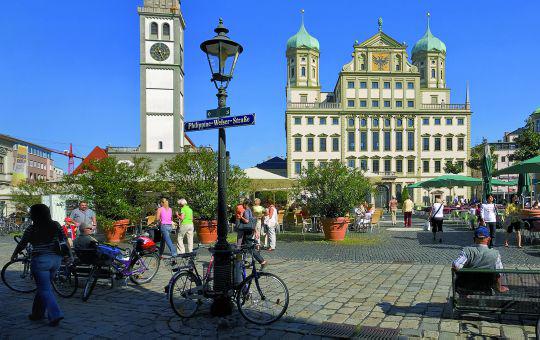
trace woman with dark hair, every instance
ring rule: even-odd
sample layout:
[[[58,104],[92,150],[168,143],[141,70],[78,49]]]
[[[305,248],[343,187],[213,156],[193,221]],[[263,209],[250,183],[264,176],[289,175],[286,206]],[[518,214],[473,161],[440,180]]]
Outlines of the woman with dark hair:
[[[518,248],[522,248],[521,231],[521,218],[520,220],[521,209],[519,204],[517,195],[513,194],[511,198],[511,203],[508,204],[505,211],[506,219],[505,223],[508,227],[507,228],[507,232],[504,243],[505,247],[509,247],[508,239],[511,233],[514,231],[516,232],[516,240]]]
[[[44,319],[46,310],[49,323],[49,326],[57,326],[64,317],[57,303],[52,290],[51,280],[60,266],[62,258],[59,246],[59,242],[66,242],[65,235],[59,223],[52,220],[49,208],[43,204],[35,204],[30,209],[30,218],[34,223],[26,229],[21,240],[15,249],[12,255],[12,260],[17,259],[19,253],[30,243],[32,247],[31,270],[37,285],[37,291],[33,302],[32,313],[27,317],[32,321]]]

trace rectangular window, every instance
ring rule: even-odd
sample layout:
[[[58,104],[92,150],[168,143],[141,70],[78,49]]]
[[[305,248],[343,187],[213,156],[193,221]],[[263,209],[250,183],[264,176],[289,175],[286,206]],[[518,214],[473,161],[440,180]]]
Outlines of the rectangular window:
[[[384,89],[390,89],[390,82],[384,82],[383,85]]]
[[[353,132],[348,132],[348,151],[355,151],[355,133]]]
[[[408,127],[412,128],[413,126],[414,128],[414,119],[410,118],[408,120]]]
[[[460,151],[464,151],[464,139],[463,137],[459,137],[458,139],[458,143],[457,150]],[[504,163],[504,160],[503,161]]]
[[[403,149],[403,132],[401,131],[396,131],[395,134],[395,139],[396,151],[402,151]]]
[[[386,172],[390,172],[391,170],[391,159],[385,159],[384,162],[384,171]]]
[[[363,131],[361,132],[360,133],[360,150],[363,151],[367,151],[368,147],[367,146],[367,132]]]
[[[457,121],[457,125],[464,125],[464,118],[458,118]]]
[[[398,109],[399,108],[403,107],[403,102],[401,100],[397,100],[395,105]]]
[[[390,107],[390,101],[389,100],[385,100],[384,103],[384,107]]]
[[[435,160],[434,163],[434,172],[436,173],[440,173],[441,171],[441,161],[439,160]]]
[[[409,100],[408,102],[407,100],[407,107],[412,108],[414,107],[414,101]]]
[[[403,125],[403,120],[401,118],[397,118],[399,119],[396,119],[396,126],[398,127],[402,127]]]
[[[391,126],[391,120],[389,118],[385,118],[384,121],[384,126],[388,128]]]
[[[429,118],[422,118],[422,125],[429,125]]]
[[[319,119],[320,125],[326,125],[327,123],[327,118],[325,117],[320,117]]]
[[[367,87],[367,82],[363,81],[361,81],[360,84],[360,88],[362,89],[366,89]]]
[[[314,118],[312,117],[307,117],[307,125],[314,125]]]
[[[349,118],[348,121],[348,127],[353,127],[354,129],[355,123],[355,119],[353,118]]]
[[[339,150],[339,137],[332,137],[332,151],[334,152],[338,152]]]
[[[333,117],[332,120],[332,125],[339,125],[339,118],[335,117]]]
[[[361,118],[360,121],[360,126],[362,127],[366,127],[367,125],[367,119],[365,118]]]
[[[327,138],[325,137],[320,137],[319,142],[319,151],[324,152],[328,151],[327,150]]]
[[[308,170],[310,170],[314,168],[314,163],[315,165],[314,161],[307,161],[307,166]]]
[[[434,150],[437,151],[441,151],[441,138],[439,137],[435,137],[434,140]]]
[[[367,160],[365,159],[361,159],[360,162],[360,167],[362,171],[367,171]]]
[[[425,160],[421,163],[423,164],[422,169],[423,172],[425,173],[429,173],[429,161],[427,160]]]
[[[301,151],[301,144],[302,146],[301,138],[299,137],[295,137],[294,140],[294,151],[299,152]]]
[[[423,137],[422,140],[422,151],[429,151],[429,137]]]
[[[379,87],[379,83],[375,81],[371,83],[371,88],[374,89],[378,89]]]
[[[295,175],[296,174],[300,174],[301,172],[301,162],[299,161],[298,161],[294,162]]]
[[[403,83],[401,82],[395,82],[395,88],[398,89],[402,89],[403,87]]]
[[[379,107],[379,101],[377,100],[372,100],[372,107]]]
[[[360,107],[367,107],[367,101],[365,100],[360,100]]]
[[[414,89],[414,82],[407,82],[407,88],[410,89]]]
[[[434,125],[441,125],[441,119],[439,118],[434,118]]]
[[[384,151],[390,151],[391,149],[391,132],[389,131],[385,131],[384,134]]]
[[[414,139],[414,132],[409,132],[411,131],[407,132],[407,150],[410,151],[414,151],[414,144],[415,146]]]
[[[353,159],[349,159],[347,162],[349,168],[354,168],[355,166],[355,160]]]
[[[396,159],[396,172],[398,173],[402,173],[403,171],[403,160],[399,159]]]
[[[307,103],[307,95],[300,95],[300,102],[303,103]]]
[[[309,152],[313,152],[314,150],[314,138],[312,137],[308,137],[307,140],[307,151]]]
[[[373,159],[372,162],[372,172],[375,173],[379,173],[379,159]]]
[[[294,117],[294,124],[297,125],[301,125],[301,117]]]
[[[501,157],[501,162],[505,163],[504,162],[506,161],[506,157],[504,156]]]
[[[347,106],[350,107],[354,107],[355,101],[353,100],[348,100],[347,102]]]
[[[373,118],[372,123],[372,127],[378,127],[379,125],[379,119],[377,118]]]
[[[372,133],[372,145],[373,151],[379,151],[379,132],[375,132],[377,131],[373,132]]]
[[[447,137],[446,140],[446,150],[448,151],[452,151],[453,147],[453,138],[451,137]]]
[[[354,85],[355,85],[354,81],[348,81],[347,86],[348,89],[354,89]]]
[[[408,159],[407,162],[407,172],[412,174],[415,173],[414,163],[414,159]]]
[[[446,118],[446,125],[452,125],[453,123],[453,119],[451,118]]]
[[[459,172],[464,172],[464,161],[457,161],[457,163],[458,167],[462,170]]]

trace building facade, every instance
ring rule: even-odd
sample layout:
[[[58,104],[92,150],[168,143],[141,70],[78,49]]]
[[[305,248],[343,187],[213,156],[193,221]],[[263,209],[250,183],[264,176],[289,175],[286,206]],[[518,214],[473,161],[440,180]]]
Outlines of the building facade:
[[[468,93],[463,103],[455,104],[451,102],[451,92],[446,83],[446,46],[430,32],[429,21],[425,34],[413,47],[410,61],[406,46],[383,32],[382,21],[380,18],[378,33],[364,41],[354,43],[351,61],[341,68],[333,92],[322,92],[319,76],[320,56],[319,42],[306,31],[303,20],[299,32],[288,40],[286,52],[287,62],[287,106],[286,113],[287,159],[287,170],[289,178],[296,178],[304,168],[323,165],[330,160],[340,160],[352,168],[360,168],[376,186],[376,192],[371,201],[378,206],[385,206],[391,196],[399,196],[406,185],[438,176],[443,175],[446,162],[457,162],[463,169],[462,174],[468,175],[470,171],[465,165],[470,153],[470,123],[471,113]],[[432,192],[416,188],[412,198],[418,203],[432,199]],[[452,195],[469,197],[470,190],[463,188],[453,190]],[[449,189],[440,189],[440,193],[448,200],[450,195]]]

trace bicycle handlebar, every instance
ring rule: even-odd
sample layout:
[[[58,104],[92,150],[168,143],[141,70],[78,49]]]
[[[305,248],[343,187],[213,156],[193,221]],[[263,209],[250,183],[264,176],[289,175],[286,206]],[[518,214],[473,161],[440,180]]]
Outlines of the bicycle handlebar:
[[[16,235],[12,238],[14,238],[14,240],[17,244],[20,243],[21,239],[21,236],[17,235]]]

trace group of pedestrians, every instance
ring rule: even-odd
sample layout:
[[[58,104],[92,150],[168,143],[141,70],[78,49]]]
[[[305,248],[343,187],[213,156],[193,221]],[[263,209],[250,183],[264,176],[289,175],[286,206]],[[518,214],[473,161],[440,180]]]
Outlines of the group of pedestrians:
[[[174,213],[178,221],[177,240],[178,247],[181,254],[186,252],[186,249],[184,245],[184,239],[187,239],[187,253],[193,252],[194,223],[193,225],[193,211],[189,206],[186,199],[183,198],[178,200],[179,210]],[[169,201],[165,198],[160,199],[160,205],[156,212],[156,220],[158,223],[162,238],[160,243],[159,254],[163,255],[166,244],[170,251],[172,256],[175,258],[178,254],[177,248],[174,244],[171,237],[171,233],[173,229],[173,210],[169,205]]]
[[[268,200],[266,208],[261,205],[261,200],[257,198],[252,202],[250,199],[245,199],[236,207],[235,216],[235,228],[237,232],[237,246],[243,244],[245,238],[252,238],[259,249],[261,247],[269,251],[273,251],[276,247],[276,228],[278,224],[278,211],[272,199]]]

